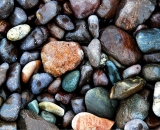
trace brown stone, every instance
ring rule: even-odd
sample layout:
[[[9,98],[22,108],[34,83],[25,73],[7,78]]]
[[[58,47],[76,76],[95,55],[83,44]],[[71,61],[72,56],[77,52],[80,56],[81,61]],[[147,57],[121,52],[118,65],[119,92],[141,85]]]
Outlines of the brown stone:
[[[61,78],[59,77],[57,78],[50,84],[48,88],[48,92],[51,94],[55,94],[59,91],[61,86],[60,87],[61,83]]]
[[[155,5],[152,0],[137,0],[139,1],[131,0],[121,0],[118,11],[117,12],[116,16],[115,25],[125,30],[131,30],[135,29],[138,25],[143,23],[144,22],[149,18],[151,14],[154,10],[155,9]]]
[[[159,28],[160,26],[160,12],[157,12],[153,14],[150,18],[150,26],[153,28]]]
[[[105,118],[101,118],[90,113],[86,112],[82,112],[78,114],[73,118],[72,123],[72,128],[75,130],[107,130],[111,129],[114,123],[114,121],[109,120]]]
[[[10,28],[10,23],[4,20],[0,20],[0,33],[6,33]]]
[[[130,66],[136,63],[140,60],[142,56],[141,52],[138,47],[138,46],[135,41],[134,38],[124,31],[120,29],[115,26],[109,26],[102,30],[101,34],[100,39],[102,46],[103,50],[109,55],[110,55],[122,64],[128,66]]]
[[[41,55],[43,66],[45,71],[52,74],[53,76],[57,77],[62,75],[68,71],[70,71],[76,68],[81,62],[83,58],[84,53],[83,52],[79,44],[75,42],[56,41],[55,41],[52,41],[47,44],[43,46],[41,53]]]
[[[90,15],[94,13],[97,9],[99,7],[100,1],[101,0],[69,0],[70,2],[71,8],[74,14],[77,18],[85,18]]]

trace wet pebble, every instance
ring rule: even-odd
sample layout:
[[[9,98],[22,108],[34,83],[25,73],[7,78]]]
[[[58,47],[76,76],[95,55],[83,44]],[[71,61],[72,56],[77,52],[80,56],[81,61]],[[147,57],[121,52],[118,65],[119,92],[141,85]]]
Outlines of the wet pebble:
[[[1,119],[5,120],[6,121],[10,121],[8,122],[12,121],[16,121],[16,120],[18,117],[21,105],[21,98],[20,94],[16,93],[13,93],[13,95],[12,93],[4,103],[0,109],[0,115]]]
[[[72,91],[76,90],[76,88],[77,88],[80,76],[80,74],[79,70],[75,70],[73,71],[69,72],[71,73],[66,74],[62,80],[62,88],[67,92],[74,92]]]
[[[0,66],[0,85],[1,87],[6,80],[7,74],[7,72],[9,68],[9,64],[7,63],[2,63]]]
[[[54,124],[56,123],[56,117],[52,114],[46,111],[42,111],[41,113],[41,117],[45,119],[45,120]]]
[[[74,115],[73,111],[69,110],[71,111],[68,111],[64,114],[63,119],[63,123],[62,124],[64,128],[66,128],[71,124],[73,117],[74,119],[75,113]]]
[[[36,112],[34,113],[39,114],[39,106],[37,100],[35,100],[31,101],[28,105],[28,109],[31,111]]]
[[[98,39],[94,39],[89,43],[87,51],[88,57],[89,60],[91,65],[94,67],[99,67],[101,56],[101,45],[99,40]]]
[[[18,62],[14,62],[16,63],[11,64],[9,70],[8,69],[8,74],[7,78],[6,85],[9,91],[13,93],[14,92],[20,92],[21,90],[21,77],[20,79],[21,71],[21,66]]]
[[[62,117],[64,114],[64,109],[54,103],[48,102],[42,102],[40,103],[39,104],[39,108],[46,111],[50,112],[58,116]]]
[[[31,92],[34,94],[40,94],[44,89],[48,87],[48,86],[53,80],[52,76],[47,73],[36,73],[36,74],[32,76],[30,83],[31,88]]]

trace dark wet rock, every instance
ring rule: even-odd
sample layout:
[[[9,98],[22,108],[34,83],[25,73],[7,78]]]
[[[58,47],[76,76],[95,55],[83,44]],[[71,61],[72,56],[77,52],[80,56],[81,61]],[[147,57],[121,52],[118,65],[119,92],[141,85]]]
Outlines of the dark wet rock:
[[[1,87],[6,80],[7,74],[7,72],[9,68],[9,64],[8,63],[4,63],[0,65],[0,85]]]
[[[158,52],[154,53],[146,54],[143,55],[143,60],[148,63],[159,63],[160,61],[160,53]]]
[[[45,92],[46,93],[43,93],[38,96],[37,97],[37,101],[40,102],[46,101],[47,102],[51,102],[55,103],[56,101],[53,95],[50,94]]]
[[[88,92],[87,91],[91,89],[92,88],[91,85],[87,84],[85,85],[81,88],[81,89],[80,93],[84,95]]]
[[[69,110],[71,111],[68,111],[64,114],[63,119],[63,123],[62,124],[64,128],[68,127],[71,123],[73,118],[74,118],[75,115],[73,111]]]

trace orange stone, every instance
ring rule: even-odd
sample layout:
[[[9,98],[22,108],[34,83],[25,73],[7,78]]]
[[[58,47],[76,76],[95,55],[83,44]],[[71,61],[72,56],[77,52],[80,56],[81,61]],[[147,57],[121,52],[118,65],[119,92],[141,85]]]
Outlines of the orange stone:
[[[111,129],[114,123],[114,121],[109,120],[105,118],[101,118],[94,115],[90,113],[86,112],[82,112],[78,114],[73,118],[72,123],[72,128],[75,130],[107,130]]]
[[[84,55],[83,51],[81,47],[78,43],[74,42],[57,41],[50,39],[50,42],[43,46],[41,53],[41,55],[43,66],[45,71],[51,74],[55,77],[56,77],[60,76],[68,71],[70,71],[76,68],[81,62],[84,56]]]

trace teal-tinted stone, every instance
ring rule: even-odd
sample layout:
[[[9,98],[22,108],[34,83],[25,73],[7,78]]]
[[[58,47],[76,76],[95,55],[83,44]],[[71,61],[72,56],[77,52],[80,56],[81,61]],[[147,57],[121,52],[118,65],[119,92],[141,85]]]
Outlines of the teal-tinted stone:
[[[38,114],[39,112],[39,106],[37,100],[35,100],[31,101],[28,105],[28,109]]]
[[[118,104],[117,100],[114,100],[110,99],[109,94],[109,92],[105,89],[101,87],[98,87],[91,89],[89,91],[88,90],[85,96],[85,103],[87,110],[87,112],[89,112],[97,116],[110,119],[114,119],[115,117]]]
[[[80,71],[78,70],[74,70],[76,71],[73,71],[64,76],[63,80],[62,81],[62,87],[65,91],[69,92],[73,92],[77,87],[78,82],[80,77]]]
[[[50,122],[54,124],[56,123],[56,117],[52,114],[46,111],[42,111],[41,113],[41,117],[45,119],[45,120]]]
[[[108,60],[106,63],[106,67],[107,73],[111,82],[113,85],[119,81],[121,80],[120,75],[117,68],[113,62]]]
[[[141,51],[145,53],[151,52],[158,51],[160,50],[160,41],[159,43],[160,39],[160,29],[156,28],[151,28],[153,29],[147,29],[141,30],[137,33],[136,38],[137,43]]]

